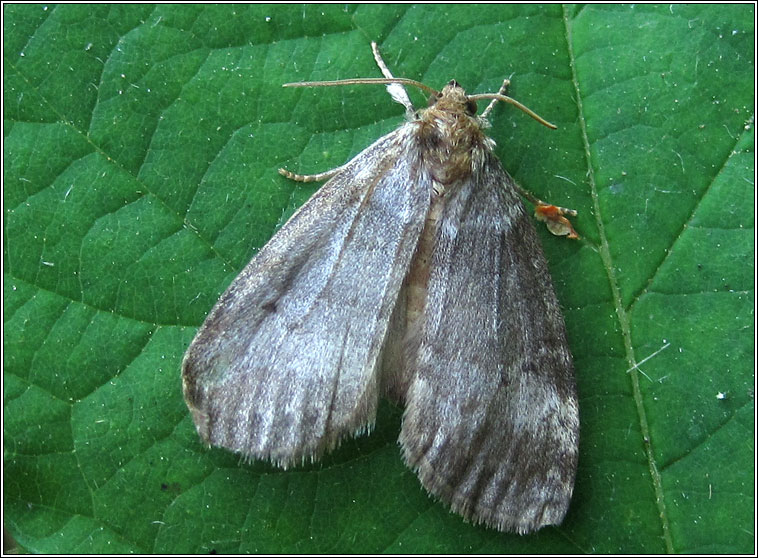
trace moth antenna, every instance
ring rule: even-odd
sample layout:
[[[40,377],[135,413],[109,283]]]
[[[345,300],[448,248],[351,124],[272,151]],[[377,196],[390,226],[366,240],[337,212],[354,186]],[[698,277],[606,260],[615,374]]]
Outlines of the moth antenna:
[[[403,85],[407,85],[416,87],[435,96],[439,96],[439,92],[428,86],[418,81],[406,78],[396,78],[359,78],[331,81],[321,81],[303,82],[285,83],[282,87],[308,87],[331,86],[353,85],[360,84],[382,84],[386,85],[395,83]]]
[[[512,98],[501,94],[493,93],[486,93],[484,94],[480,94],[470,95],[468,98],[475,101],[481,99],[492,99],[509,103],[515,106],[545,126],[551,129],[557,129],[557,126],[547,121],[528,108],[524,105]]]

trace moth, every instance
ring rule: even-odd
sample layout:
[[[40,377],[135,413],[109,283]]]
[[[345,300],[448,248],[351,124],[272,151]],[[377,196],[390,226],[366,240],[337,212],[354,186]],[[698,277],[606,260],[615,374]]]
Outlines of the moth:
[[[280,169],[281,174],[299,181],[328,180],[251,260],[216,303],[185,354],[182,366],[183,392],[199,434],[205,442],[285,467],[316,459],[346,438],[372,429],[380,396],[388,396],[405,407],[399,441],[406,464],[415,471],[426,490],[468,520],[506,531],[525,533],[562,521],[570,503],[577,462],[578,410],[572,362],[560,309],[534,226],[519,197],[520,190],[494,155],[495,142],[484,134],[486,118],[497,100],[512,103],[548,126],[552,126],[504,93],[508,80],[498,93],[469,95],[453,80],[438,92],[418,82],[392,76],[373,42],[374,57],[385,78],[287,84],[291,86],[323,86],[368,83],[385,84],[394,100],[406,106],[407,121],[338,168],[316,175],[299,175]],[[574,212],[537,201],[537,214],[556,233],[577,236],[566,217]],[[431,93],[429,108],[415,110],[403,85],[413,85]],[[492,99],[486,110],[477,117],[477,100]]]

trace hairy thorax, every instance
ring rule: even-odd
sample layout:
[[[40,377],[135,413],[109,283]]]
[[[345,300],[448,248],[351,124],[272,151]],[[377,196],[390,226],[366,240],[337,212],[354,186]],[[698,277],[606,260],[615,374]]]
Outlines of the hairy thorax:
[[[464,90],[456,82],[452,82],[443,89],[438,99],[433,99],[434,104],[421,113],[419,123],[419,143],[423,164],[434,180],[444,187],[457,181],[464,180],[470,175],[476,162],[474,158],[481,155],[486,138],[481,130],[481,125],[476,116],[476,104],[469,100]]]

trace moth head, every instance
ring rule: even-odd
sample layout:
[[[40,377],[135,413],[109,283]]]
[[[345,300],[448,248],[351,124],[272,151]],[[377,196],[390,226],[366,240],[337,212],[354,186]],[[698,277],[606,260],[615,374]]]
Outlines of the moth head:
[[[454,113],[465,114],[470,117],[474,117],[477,112],[477,105],[476,101],[468,97],[464,89],[455,80],[451,80],[441,91],[431,95],[429,99],[429,107],[435,107],[436,109]]]

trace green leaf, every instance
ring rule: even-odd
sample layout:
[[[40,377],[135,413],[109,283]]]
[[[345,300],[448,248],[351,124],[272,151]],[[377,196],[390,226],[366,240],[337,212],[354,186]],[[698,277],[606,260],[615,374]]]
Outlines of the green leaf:
[[[637,5],[633,6],[445,5],[8,5],[4,7],[4,474],[6,526],[22,549],[39,553],[202,552],[319,553],[751,553],[754,545],[754,152],[754,7],[750,5]],[[540,232],[565,314],[577,372],[582,426],[579,469],[572,505],[564,523],[529,536],[504,534],[465,522],[426,495],[396,445],[403,410],[383,402],[373,433],[348,442],[318,463],[286,471],[201,445],[182,397],[179,369],[183,353],[211,306],[248,260],[317,186],[301,186],[277,175],[278,166],[310,174],[338,166],[402,121],[403,110],[379,86],[282,90],[282,82],[379,76],[368,43],[377,40],[393,73],[440,87],[453,76],[471,92],[496,91],[505,77],[511,77],[510,94],[560,127],[553,133],[512,108],[499,106],[491,116],[498,154],[516,180],[544,200],[577,209],[578,243]]]

